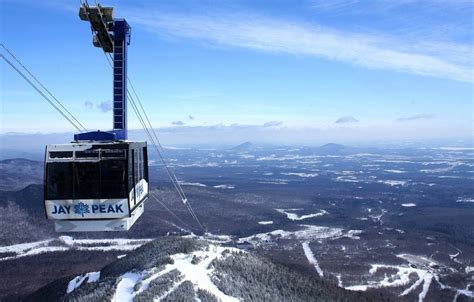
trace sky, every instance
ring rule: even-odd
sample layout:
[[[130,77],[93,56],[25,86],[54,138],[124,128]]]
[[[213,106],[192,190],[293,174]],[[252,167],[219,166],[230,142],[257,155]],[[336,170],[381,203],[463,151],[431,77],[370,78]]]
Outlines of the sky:
[[[233,138],[237,141],[257,141],[290,143],[335,141],[350,142],[410,141],[440,139],[473,140],[474,58],[473,24],[474,6],[470,0],[329,1],[321,0],[233,0],[168,0],[164,1],[103,1],[102,5],[115,7],[115,17],[125,17],[132,27],[128,67],[130,77],[154,126],[162,128],[169,138],[178,134],[182,140],[205,141]],[[79,1],[52,1],[0,0],[1,40],[89,130],[108,130],[111,126],[112,73],[100,49],[93,47],[89,25],[78,18]],[[74,131],[72,127],[2,60],[0,64],[1,80],[0,134],[15,132],[36,133],[57,133]],[[129,128],[134,129],[141,127],[134,113],[129,113]]]

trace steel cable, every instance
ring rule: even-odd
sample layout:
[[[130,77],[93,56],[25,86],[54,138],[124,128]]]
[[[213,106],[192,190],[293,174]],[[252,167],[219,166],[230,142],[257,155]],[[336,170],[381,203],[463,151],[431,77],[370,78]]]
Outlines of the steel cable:
[[[81,127],[83,131],[88,131],[71,112],[49,91],[39,80],[13,53],[13,52],[8,49],[3,43],[0,43],[0,45],[4,50],[10,54],[10,55],[34,80],[49,94],[64,111],[69,114],[70,117]]]
[[[19,75],[23,77],[23,79],[29,83],[42,97],[60,113],[70,124],[80,132],[84,132],[78,127],[80,126],[77,125],[59,108],[38,88],[33,82],[29,80],[27,76],[20,70],[7,58],[2,54],[0,54],[0,55]]]

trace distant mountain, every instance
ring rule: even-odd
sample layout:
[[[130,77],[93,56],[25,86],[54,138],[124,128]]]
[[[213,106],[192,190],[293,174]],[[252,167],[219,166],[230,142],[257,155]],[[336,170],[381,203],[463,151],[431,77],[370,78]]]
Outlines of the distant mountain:
[[[329,143],[324,145],[318,148],[319,150],[330,151],[336,151],[336,152],[350,148],[344,145],[333,143]]]
[[[31,184],[20,190],[16,191],[0,191],[0,207],[4,207],[8,205],[8,203],[13,203],[20,207],[23,211],[37,217],[44,217],[44,205],[43,184]]]
[[[245,142],[243,143],[238,145],[232,148],[232,150],[248,150],[252,148],[253,148],[253,144],[250,142]]]
[[[28,242],[50,238],[54,233],[52,222],[45,218],[43,195],[43,189],[42,185],[32,184],[18,191],[0,191],[0,228],[3,232],[0,232],[0,246],[12,244]]]
[[[0,190],[11,191],[21,189],[31,184],[41,184],[43,181],[43,176],[44,166],[43,162],[39,161],[35,161],[27,159],[21,158],[16,158],[12,159],[6,159],[0,161]]]
[[[11,158],[13,159],[8,159],[0,160],[0,165],[20,165],[24,166],[29,165],[36,165],[41,164],[43,163],[38,161],[22,158]]]
[[[315,277],[299,273],[287,267],[273,263],[266,259],[251,253],[217,245],[203,240],[179,237],[163,237],[145,245],[104,267],[99,272],[86,272],[82,275],[58,280],[30,295],[26,300],[31,301],[148,301],[156,300],[165,301],[195,301],[197,297],[201,301],[366,301],[376,300],[362,292],[351,292]],[[384,297],[377,296],[377,301],[384,301]]]
[[[346,146],[338,144],[330,143],[317,148],[317,151],[322,153],[331,154],[337,154],[343,152],[349,151],[353,148]]]

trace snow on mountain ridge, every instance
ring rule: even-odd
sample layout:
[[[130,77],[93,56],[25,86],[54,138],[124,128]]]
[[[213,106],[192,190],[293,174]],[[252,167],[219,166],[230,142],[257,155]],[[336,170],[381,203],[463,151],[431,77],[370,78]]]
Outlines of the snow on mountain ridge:
[[[208,301],[261,301],[265,300],[280,301],[333,301],[337,300],[352,301],[366,301],[371,293],[354,293],[317,278],[300,273],[282,265],[274,263],[263,257],[231,247],[222,246],[202,239],[178,237],[163,237],[146,244],[134,251],[104,267],[98,272],[93,272],[52,283],[28,298],[32,300],[116,301],[189,301],[193,300]]]

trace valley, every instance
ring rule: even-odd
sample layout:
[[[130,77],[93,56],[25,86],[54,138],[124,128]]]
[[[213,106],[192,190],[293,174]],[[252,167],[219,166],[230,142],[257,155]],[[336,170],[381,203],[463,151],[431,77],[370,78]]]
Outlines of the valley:
[[[50,221],[45,220],[42,208],[42,185],[34,181],[42,177],[41,162],[18,160],[0,163],[1,187],[13,189],[0,191],[1,220],[4,231],[0,238],[0,291],[5,297],[26,294],[22,289],[21,270],[30,269],[41,275],[49,264],[57,262],[58,277],[67,278],[99,270],[112,261],[135,250],[152,239],[169,235],[178,235],[216,242],[220,245],[250,252],[347,290],[375,295],[382,292],[407,301],[467,301],[474,298],[474,203],[470,202],[474,197],[474,150],[467,148],[372,148],[352,147],[330,144],[320,147],[273,147],[244,144],[235,148],[223,149],[165,148],[166,154],[194,209],[206,230],[200,230],[173,190],[157,158],[151,157],[150,170],[151,188],[158,200],[151,198],[146,202],[144,215],[128,233],[80,233],[56,234]],[[30,293],[51,282],[38,277],[30,280]],[[93,260],[88,263],[55,261],[59,258],[70,259],[79,254]],[[2,269],[15,263],[21,272]],[[45,264],[34,267],[36,262]],[[31,264],[23,267],[22,262]],[[26,171],[23,177],[19,171]]]

